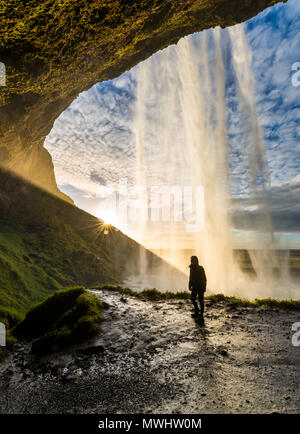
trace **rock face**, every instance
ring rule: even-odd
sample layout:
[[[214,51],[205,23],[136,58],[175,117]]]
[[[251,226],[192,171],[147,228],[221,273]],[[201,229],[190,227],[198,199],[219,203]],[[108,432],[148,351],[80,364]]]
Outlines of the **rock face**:
[[[80,92],[88,89],[97,82],[114,78],[160,49],[177,42],[181,37],[197,31],[217,26],[225,27],[241,22],[254,16],[265,8],[274,5],[278,0],[170,0],[118,0],[106,2],[99,0],[78,0],[74,2],[63,0],[30,0],[26,2],[19,0],[7,0],[0,10],[0,61],[6,66],[6,86],[0,88],[0,161],[2,165],[52,193],[58,194],[51,157],[43,147],[44,139],[50,131],[55,120],[63,110],[67,108]]]

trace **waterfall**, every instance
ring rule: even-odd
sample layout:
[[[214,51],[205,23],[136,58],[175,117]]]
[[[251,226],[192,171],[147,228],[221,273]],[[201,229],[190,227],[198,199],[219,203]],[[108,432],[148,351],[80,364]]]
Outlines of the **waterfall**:
[[[146,230],[145,225],[148,212],[145,196],[144,188],[146,184],[146,181],[144,169],[145,165],[144,158],[144,134],[146,118],[145,109],[145,103],[144,103],[146,96],[148,78],[147,77],[148,71],[146,63],[141,63],[138,68],[139,79],[137,83],[136,112],[134,126],[134,132],[136,140],[136,176],[138,203],[143,205],[140,208],[141,212],[138,225],[136,230],[138,242],[143,242],[143,237]],[[139,264],[138,268],[140,277],[140,283],[142,286],[146,286],[146,282],[145,278],[147,269],[146,251],[141,245],[139,251]]]
[[[160,224],[160,233],[152,234],[163,242],[165,250],[160,252],[161,256],[186,274],[190,254],[176,248],[182,240],[189,242],[189,249],[197,254],[206,271],[209,289],[214,293],[218,292],[250,298],[266,296],[276,296],[276,271],[280,268],[274,251],[275,241],[270,214],[268,194],[269,179],[266,161],[266,150],[256,108],[251,55],[242,24],[229,29],[232,49],[232,60],[235,72],[245,145],[249,163],[249,182],[252,197],[260,208],[261,217],[257,234],[261,249],[249,252],[256,275],[255,279],[242,272],[236,261],[231,233],[232,225],[230,214],[230,194],[228,156],[226,89],[225,84],[226,74],[221,47],[221,29],[183,38],[177,44],[158,53],[138,66],[135,129],[137,164],[137,185],[144,186],[143,192],[156,185],[172,187],[185,191],[186,185],[194,190],[201,185],[204,190],[204,227],[194,232],[186,232],[184,223],[179,224],[174,218]],[[140,196],[141,218],[137,230],[137,239],[147,247],[147,234],[153,222],[145,222],[142,216],[149,216],[149,201]],[[162,282],[159,289],[183,289],[160,269]],[[207,36],[211,37],[209,45],[214,47],[213,54],[208,48]],[[214,55],[214,70],[208,57]],[[175,199],[171,206],[172,211],[176,208]],[[285,271],[282,276],[288,276]]]
[[[216,52],[217,56],[214,77],[217,88],[215,94],[211,93],[211,79],[207,56],[203,56],[204,69],[206,72],[202,84],[200,80],[198,68],[194,61],[193,47],[191,38],[183,38],[178,45],[178,72],[181,83],[181,101],[186,144],[190,157],[191,177],[192,185],[203,185],[205,194],[205,222],[203,231],[194,234],[194,246],[200,261],[205,267],[211,286],[226,293],[230,288],[230,277],[235,269],[232,244],[230,238],[227,199],[228,195],[227,174],[228,170],[227,163],[227,143],[224,129],[225,121],[224,82],[219,77],[219,72],[224,69],[220,53]],[[212,112],[216,115],[217,121],[212,120]],[[202,53],[205,49],[206,42],[204,39]],[[218,45],[218,35],[215,40]]]
[[[290,286],[289,282],[288,263],[284,264],[279,264],[278,256],[276,254],[276,242],[271,218],[268,192],[270,187],[270,180],[266,155],[266,147],[262,131],[259,125],[258,116],[256,108],[254,75],[252,69],[252,55],[251,50],[247,41],[243,25],[236,25],[228,29],[231,39],[233,64],[236,75],[240,109],[242,115],[243,135],[246,151],[248,158],[250,179],[249,181],[252,200],[260,214],[259,220],[257,224],[256,232],[258,237],[259,249],[249,251],[250,256],[258,281],[272,289],[272,295],[276,295],[275,290],[276,286],[283,285]]]

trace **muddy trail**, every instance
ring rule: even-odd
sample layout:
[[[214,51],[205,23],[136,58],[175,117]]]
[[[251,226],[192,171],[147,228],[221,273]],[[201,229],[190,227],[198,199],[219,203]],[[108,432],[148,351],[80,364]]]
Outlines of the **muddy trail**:
[[[300,320],[300,313],[269,308],[239,306],[226,302],[206,302],[206,322],[202,326],[191,316],[192,310],[189,300],[147,301],[109,291],[95,291],[109,306],[104,313],[104,320],[99,335],[84,345],[71,348],[67,351],[40,358],[30,355],[28,344],[19,343],[15,352],[0,365],[0,413],[259,413],[295,413],[300,411],[300,384],[299,380],[300,348],[291,345],[291,324]]]

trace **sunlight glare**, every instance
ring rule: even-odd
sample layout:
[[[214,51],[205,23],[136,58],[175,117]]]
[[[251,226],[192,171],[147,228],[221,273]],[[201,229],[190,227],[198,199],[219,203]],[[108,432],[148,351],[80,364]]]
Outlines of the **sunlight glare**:
[[[107,210],[103,210],[99,209],[97,213],[97,217],[101,220],[102,220],[104,225],[107,226],[113,226],[120,229],[121,223],[118,217],[114,212]]]

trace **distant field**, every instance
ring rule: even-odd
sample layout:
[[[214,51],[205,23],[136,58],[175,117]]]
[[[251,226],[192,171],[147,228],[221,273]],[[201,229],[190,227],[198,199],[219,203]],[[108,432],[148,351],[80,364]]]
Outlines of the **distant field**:
[[[275,255],[280,268],[285,270],[289,272],[291,277],[298,278],[300,277],[300,250],[294,249],[290,250],[279,249],[275,251]],[[254,273],[252,262],[248,250],[244,249],[236,249],[234,252],[236,258],[242,270],[247,273]],[[182,262],[188,264],[191,256],[196,254],[195,250],[187,249],[177,249]],[[154,249],[153,252],[167,260],[170,256],[171,259],[170,251],[166,249]],[[251,250],[253,255],[258,254],[262,251],[256,250]]]
[[[276,250],[275,255],[278,262],[280,268],[286,267],[286,270],[289,270],[291,277],[300,277],[300,250]],[[235,255],[240,265],[242,270],[251,273],[255,272],[254,271],[249,253],[247,250],[235,250]],[[254,255],[257,252],[253,251]]]

